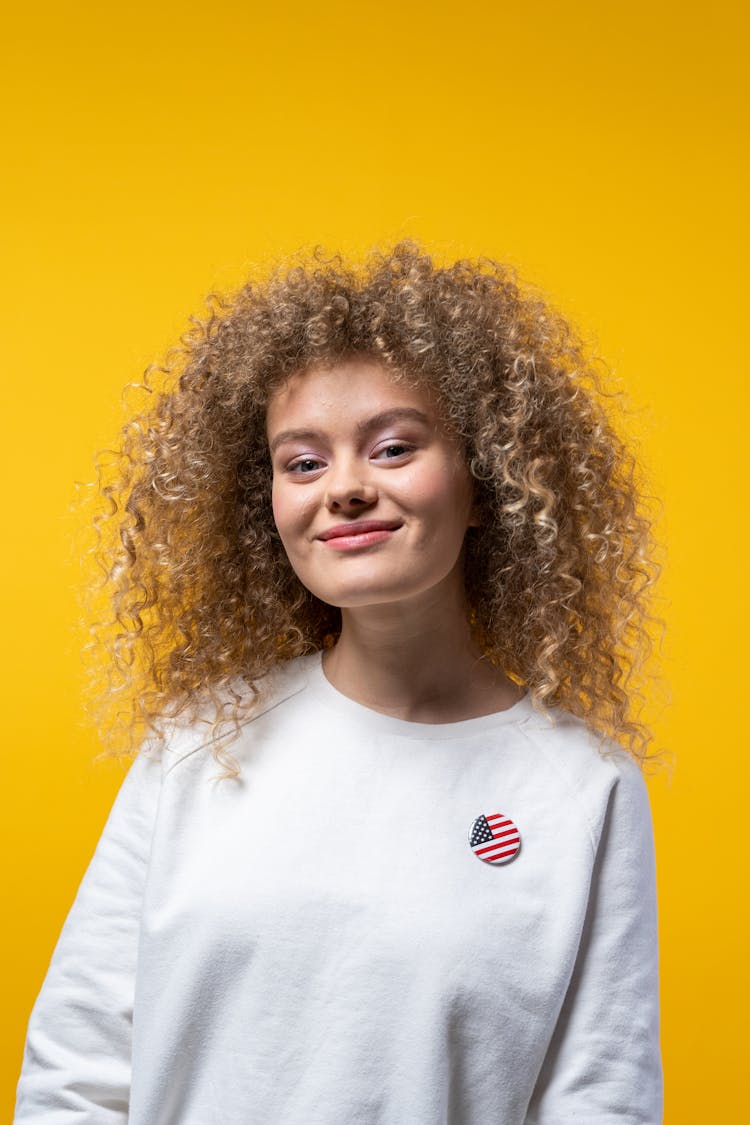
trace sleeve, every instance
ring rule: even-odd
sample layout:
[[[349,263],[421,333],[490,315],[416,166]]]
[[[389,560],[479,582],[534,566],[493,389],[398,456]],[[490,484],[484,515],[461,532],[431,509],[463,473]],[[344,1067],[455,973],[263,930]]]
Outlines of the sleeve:
[[[526,1125],[659,1125],[663,1118],[663,1083],[660,1047],[659,980],[655,850],[648,790],[639,766],[623,751],[616,756],[618,775],[611,790],[592,875],[588,907],[573,974],[528,1109]]]
[[[14,1122],[35,1125],[121,1125],[128,1120],[132,1012],[142,896],[161,781],[161,762],[141,750],[125,777],[61,931],[44,980],[30,1016],[17,1092]]]

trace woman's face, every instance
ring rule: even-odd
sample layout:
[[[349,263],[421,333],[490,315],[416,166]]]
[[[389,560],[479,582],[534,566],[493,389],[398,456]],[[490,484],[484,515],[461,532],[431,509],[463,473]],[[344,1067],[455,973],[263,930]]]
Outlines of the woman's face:
[[[441,424],[436,401],[427,389],[414,389],[394,381],[386,369],[370,358],[359,357],[297,373],[273,396],[267,410],[266,427],[273,468],[272,504],[275,522],[290,563],[304,586],[325,603],[343,608],[406,601],[432,590],[436,593],[463,584],[461,550],[467,526],[474,522],[472,478],[457,444]]]

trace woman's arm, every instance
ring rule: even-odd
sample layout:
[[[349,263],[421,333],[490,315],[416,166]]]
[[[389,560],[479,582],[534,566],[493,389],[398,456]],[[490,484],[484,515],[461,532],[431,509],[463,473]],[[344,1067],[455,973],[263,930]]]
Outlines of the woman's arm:
[[[161,762],[141,752],[130,767],[116,798],[106,824],[63,927],[29,1021],[14,1121],[27,1125],[125,1125],[129,1102],[132,1010],[141,903],[161,778]]]
[[[588,908],[576,966],[528,1110],[527,1125],[659,1125],[662,1121],[663,1090],[660,1043],[657,907],[653,829],[647,787],[637,764],[623,752],[615,755],[619,776],[611,792],[592,879]]]

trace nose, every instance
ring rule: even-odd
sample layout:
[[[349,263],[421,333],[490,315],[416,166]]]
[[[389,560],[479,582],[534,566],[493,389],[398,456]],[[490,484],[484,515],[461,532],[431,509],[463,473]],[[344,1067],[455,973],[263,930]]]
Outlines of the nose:
[[[360,510],[372,506],[377,500],[377,490],[372,483],[364,479],[362,473],[357,471],[356,465],[347,463],[330,468],[326,476],[325,503],[327,508],[332,511],[349,510]]]

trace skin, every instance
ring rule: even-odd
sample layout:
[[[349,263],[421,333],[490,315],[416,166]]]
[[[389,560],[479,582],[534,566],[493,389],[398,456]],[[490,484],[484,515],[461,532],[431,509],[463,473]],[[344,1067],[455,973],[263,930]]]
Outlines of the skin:
[[[321,600],[342,609],[342,633],[335,646],[322,655],[325,675],[341,693],[374,710],[410,721],[430,723],[453,722],[507,709],[520,699],[524,691],[485,660],[471,639],[463,577],[463,544],[468,526],[478,523],[472,478],[457,443],[442,422],[438,405],[429,389],[396,384],[388,370],[367,357],[357,357],[295,373],[270,399],[265,426],[273,468],[273,514],[285,551],[300,581]],[[328,528],[365,519],[396,520],[401,525],[384,539],[339,551],[317,537]],[[403,416],[369,425],[376,415],[397,410],[418,411],[424,419]]]

